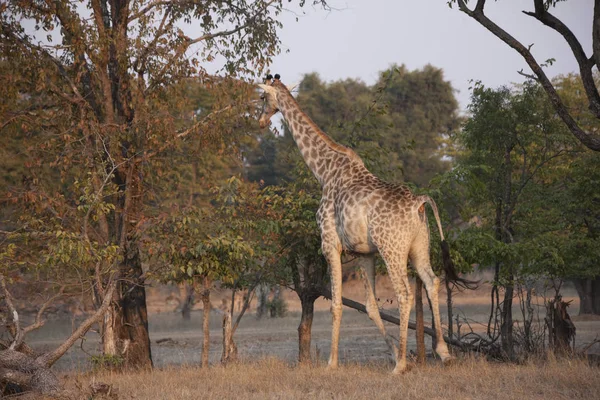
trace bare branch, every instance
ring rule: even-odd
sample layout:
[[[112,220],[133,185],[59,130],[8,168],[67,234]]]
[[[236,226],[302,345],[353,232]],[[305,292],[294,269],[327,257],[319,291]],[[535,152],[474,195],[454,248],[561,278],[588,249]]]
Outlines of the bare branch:
[[[203,125],[215,116],[229,110],[233,108],[233,107],[234,106],[230,105],[218,110],[217,110],[207,115],[199,121],[193,124],[192,126],[185,130],[177,134],[176,137],[181,138],[185,137],[196,130],[201,126]]]
[[[91,108],[91,106],[80,93],[73,81],[72,81],[68,75],[64,65],[47,51],[39,45],[35,45],[20,36],[13,31],[10,26],[2,22],[2,33],[8,37],[12,38],[18,44],[27,49],[52,62],[57,68],[60,75],[68,85],[73,92],[75,98],[61,92],[57,93],[70,102],[74,102],[88,106]]]
[[[531,12],[523,11],[523,13],[536,19],[557,32],[563,37],[570,47],[579,66],[580,73],[589,103],[589,108],[597,118],[600,118],[600,97],[593,78],[592,69],[594,64],[586,55],[581,44],[573,33],[563,22],[547,11],[545,6],[543,0],[534,0],[535,12]]]
[[[529,74],[525,73],[522,69],[516,72],[518,73],[518,74],[523,76],[527,78],[535,81],[539,83],[539,79],[534,75]]]
[[[458,5],[460,10],[473,18],[497,37],[519,53],[524,59],[537,77],[540,83],[546,92],[554,108],[557,113],[573,134],[582,144],[594,151],[600,151],[600,135],[594,134],[590,132],[585,132],[578,124],[570,114],[556,90],[542,68],[532,55],[529,49],[488,18],[483,11],[485,0],[479,0],[475,9],[470,11],[464,0],[457,0]]]
[[[179,59],[192,45],[214,39],[220,37],[230,36],[243,30],[255,23],[256,18],[267,10],[270,6],[279,0],[271,0],[258,10],[252,15],[248,16],[244,23],[232,29],[219,31],[205,34],[195,38],[186,38],[181,45],[180,45],[172,59]],[[164,75],[171,65],[170,63],[166,63],[158,74],[156,74],[157,78],[150,84],[146,90],[147,93],[161,83]]]
[[[4,275],[0,273],[0,287],[1,293],[7,306],[8,310],[11,315],[12,319],[12,323],[14,328],[13,341],[10,345],[8,349],[10,350],[14,350],[20,346],[22,342],[24,337],[24,333],[20,325],[19,315],[16,309],[12,300],[12,296],[8,290],[6,286]]]
[[[92,325],[101,320],[105,313],[108,309],[113,299],[114,294],[116,290],[117,283],[117,279],[110,279],[109,288],[100,307],[95,312],[79,325],[79,326],[64,343],[62,343],[59,347],[52,351],[39,356],[36,361],[48,367],[52,366],[79,338],[83,337],[92,326]]]
[[[23,335],[28,333],[43,326],[45,322],[42,318],[45,311],[55,300],[64,295],[65,285],[60,287],[60,288],[58,293],[51,297],[46,301],[42,305],[38,311],[34,323],[24,328],[23,329]]]
[[[129,22],[131,22],[143,16],[148,13],[153,9],[160,6],[165,5],[172,5],[175,3],[181,3],[179,2],[175,2],[171,0],[170,1],[166,0],[161,0],[159,1],[155,1],[147,5],[141,9],[136,13],[129,17]]]
[[[146,62],[148,57],[155,48],[157,43],[160,38],[165,32],[168,29],[172,26],[175,20],[173,17],[165,27],[166,20],[171,12],[171,8],[168,8],[165,12],[162,19],[160,24],[152,41],[143,49],[142,53],[135,61],[133,65],[133,70],[139,73],[142,77],[146,69]]]

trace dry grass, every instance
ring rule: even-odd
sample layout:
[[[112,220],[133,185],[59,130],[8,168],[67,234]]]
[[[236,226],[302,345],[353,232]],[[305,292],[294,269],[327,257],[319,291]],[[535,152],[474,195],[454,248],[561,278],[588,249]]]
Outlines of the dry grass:
[[[88,387],[90,383],[99,381],[113,385],[120,399],[149,399],[176,400],[189,399],[323,399],[429,399],[600,399],[600,369],[589,366],[584,361],[551,361],[540,364],[517,365],[491,363],[481,360],[467,359],[445,368],[439,365],[420,366],[401,376],[391,375],[391,366],[377,365],[346,365],[335,371],[329,371],[322,367],[294,367],[275,359],[266,359],[258,362],[236,364],[225,367],[219,366],[206,369],[186,367],[127,374],[106,373],[71,376],[67,380],[67,387]]]

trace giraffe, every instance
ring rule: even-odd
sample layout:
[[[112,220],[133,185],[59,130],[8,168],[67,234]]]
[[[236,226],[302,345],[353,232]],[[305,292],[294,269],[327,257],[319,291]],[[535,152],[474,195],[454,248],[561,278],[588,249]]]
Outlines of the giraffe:
[[[428,203],[432,207],[443,245],[445,242],[436,204],[430,197],[414,195],[406,185],[386,183],[368,171],[360,157],[352,150],[336,142],[322,131],[317,126],[301,109],[289,90],[281,81],[278,73],[274,78],[269,74],[265,83],[257,85],[265,91],[261,97],[264,101],[262,113],[259,119],[260,128],[265,128],[274,114],[281,112],[306,163],[322,187],[322,196],[317,215],[317,221],[321,232],[322,252],[328,263],[330,271],[332,302],[331,308],[332,318],[331,350],[328,365],[332,369],[337,368],[339,335],[342,313],[342,276],[341,253],[345,251],[360,255],[361,268],[365,276],[366,304],[367,314],[375,323],[393,354],[396,363],[393,373],[402,373],[407,369],[406,354],[409,316],[413,300],[407,272],[407,264],[409,258],[425,286],[431,302],[437,339],[436,351],[444,363],[452,359],[446,344],[443,339],[438,302],[439,279],[432,270],[429,254],[430,237],[424,205]],[[375,253],[380,254],[385,263],[397,297],[400,315],[399,342],[397,347],[386,333],[375,298]]]

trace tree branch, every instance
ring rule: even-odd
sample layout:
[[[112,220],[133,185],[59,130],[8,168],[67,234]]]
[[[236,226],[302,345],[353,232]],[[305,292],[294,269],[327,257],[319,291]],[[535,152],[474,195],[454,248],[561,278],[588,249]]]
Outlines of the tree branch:
[[[136,13],[130,16],[128,20],[131,22],[143,16],[149,12],[153,9],[159,6],[166,5],[175,5],[176,2],[178,6],[180,2],[169,0],[171,1],[164,1],[160,0],[162,1],[155,1],[147,5],[141,9]]]
[[[76,101],[91,108],[91,106],[83,97],[72,80],[70,79],[64,66],[61,62],[41,47],[32,43],[16,34],[8,25],[3,22],[2,25],[2,33],[13,40],[21,46],[33,52],[37,53],[42,57],[48,60],[56,66],[59,73],[71,89],[76,97],[76,99],[66,94],[62,93],[62,97],[71,102]]]
[[[55,300],[64,295],[65,285],[60,287],[59,292],[44,302],[38,311],[36,315],[35,322],[28,326],[23,329],[23,335],[28,333],[43,326],[45,322],[42,318],[44,313],[48,307],[48,306],[52,304]]]
[[[541,67],[528,49],[517,40],[489,19],[483,12],[485,0],[479,0],[474,10],[470,10],[467,6],[464,0],[457,0],[458,6],[461,11],[473,18],[497,37],[519,53],[524,59],[537,77],[540,83],[546,92],[554,108],[557,113],[573,134],[580,142],[590,149],[596,151],[600,151],[600,135],[586,132],[580,127],[570,114],[551,82]]]
[[[4,275],[0,273],[0,290],[6,304],[9,312],[12,318],[12,323],[14,327],[13,341],[10,345],[8,349],[10,350],[14,350],[20,346],[22,342],[24,337],[24,333],[22,329],[21,330],[19,315],[13,303],[11,295],[6,286]]]
[[[523,13],[536,19],[557,32],[565,39],[571,49],[576,60],[579,66],[580,74],[589,103],[589,108],[596,117],[600,119],[600,97],[593,78],[592,69],[594,63],[590,61],[577,38],[569,28],[560,20],[548,12],[544,4],[543,0],[534,0],[535,12],[531,12],[523,11]]]
[[[265,12],[270,6],[279,0],[271,0],[258,10],[252,15],[247,17],[246,22],[229,30],[224,30],[212,33],[208,33],[192,39],[186,37],[177,50],[172,59],[179,59],[189,48],[191,46],[200,42],[208,41],[220,37],[229,36],[241,31],[254,24],[255,20],[260,14]],[[150,91],[162,82],[165,72],[171,67],[171,63],[166,63],[158,74],[156,74],[157,78],[150,84],[146,90],[146,93]],[[156,3],[165,3],[160,1]]]
[[[62,343],[59,347],[52,351],[39,356],[36,361],[48,367],[52,366],[79,338],[83,337],[92,326],[92,325],[101,320],[105,313],[108,309],[113,299],[114,294],[116,290],[117,279],[110,279],[109,288],[100,307],[95,312],[79,325],[79,326],[64,343]]]

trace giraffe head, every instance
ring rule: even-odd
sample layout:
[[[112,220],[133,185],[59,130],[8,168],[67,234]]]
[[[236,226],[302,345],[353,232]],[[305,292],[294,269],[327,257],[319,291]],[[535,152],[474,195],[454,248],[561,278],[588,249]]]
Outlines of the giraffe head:
[[[287,93],[289,96],[289,92],[296,86],[287,87],[281,83],[279,74],[275,74],[274,78],[271,74],[267,75],[267,76],[264,84],[257,84],[264,91],[260,98],[263,99],[263,108],[259,120],[259,124],[262,129],[269,125],[271,117],[281,109],[279,101],[282,94]]]

